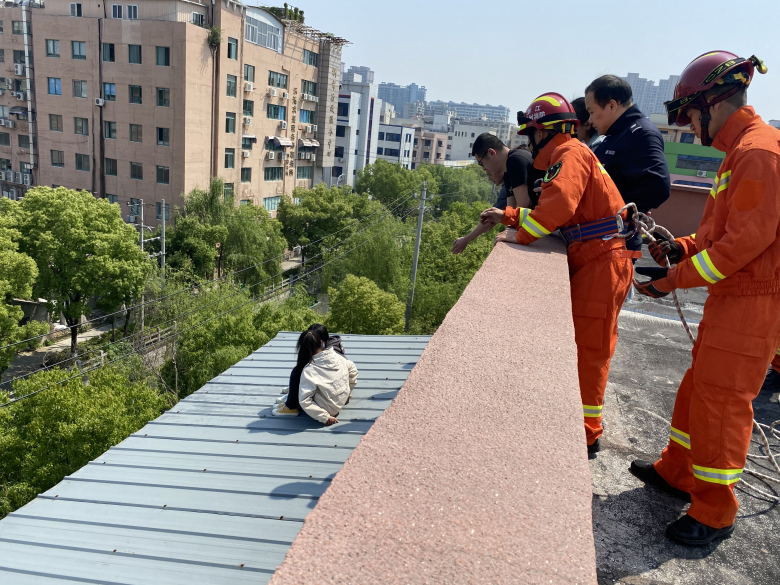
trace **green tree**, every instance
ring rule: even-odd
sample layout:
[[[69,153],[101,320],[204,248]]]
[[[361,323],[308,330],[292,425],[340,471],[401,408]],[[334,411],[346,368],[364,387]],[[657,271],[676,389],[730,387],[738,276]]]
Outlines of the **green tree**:
[[[434,217],[439,217],[455,203],[460,202],[470,204],[480,201],[488,201],[492,191],[493,186],[487,179],[486,173],[476,163],[464,168],[454,168],[441,165],[425,165],[421,167],[429,172],[437,179],[434,188],[427,190],[431,200]]]
[[[8,209],[19,204],[3,198],[0,202],[0,345],[7,345],[48,332],[48,324],[31,321],[24,325],[18,325],[24,316],[21,307],[11,304],[14,298],[26,299],[31,297],[33,284],[39,272],[33,258],[19,252],[17,242],[21,236],[20,232],[2,226],[9,217]],[[4,371],[19,348],[15,346],[0,351],[0,372]],[[37,340],[32,346],[38,345]]]
[[[339,287],[329,289],[329,295],[331,312],[328,321],[328,327],[335,332],[358,334],[390,335],[403,333],[404,327],[404,305],[394,294],[382,291],[375,283],[367,278],[348,275]]]
[[[416,192],[420,194],[423,181],[427,182],[427,189],[429,193],[437,193],[439,188],[438,180],[428,169],[429,165],[425,165],[414,171],[407,169],[399,164],[393,164],[380,159],[358,172],[355,187],[356,191],[369,195],[383,204],[394,208],[403,202],[396,202],[399,198]],[[409,208],[416,206],[420,203],[411,196],[394,212],[400,216]]]
[[[21,203],[13,208],[10,218],[19,234],[19,251],[28,255],[35,261],[39,274],[33,289],[34,295],[49,299],[49,308],[55,315],[62,312],[71,331],[71,353],[76,354],[77,330],[80,318],[90,312],[88,301],[93,297],[101,309],[112,310],[138,296],[150,267],[144,252],[139,249],[137,231],[123,222],[119,206],[111,204],[106,199],[97,199],[87,191],[76,191],[63,188],[37,187],[28,191]]]
[[[236,207],[227,220],[227,236],[221,249],[219,257],[221,272],[240,272],[235,279],[245,284],[261,282],[281,273],[281,260],[286,244],[282,231],[281,222],[271,218],[265,208],[250,204]],[[281,275],[273,279],[281,281]]]
[[[130,382],[126,374],[109,365],[89,374],[89,385],[79,377],[49,388],[43,392],[0,410],[0,518],[18,508],[89,462],[160,414],[167,405],[165,398],[144,382]],[[73,376],[72,372],[55,369],[15,382],[13,390],[18,395],[23,395]],[[8,401],[8,393],[0,392],[0,404]]]

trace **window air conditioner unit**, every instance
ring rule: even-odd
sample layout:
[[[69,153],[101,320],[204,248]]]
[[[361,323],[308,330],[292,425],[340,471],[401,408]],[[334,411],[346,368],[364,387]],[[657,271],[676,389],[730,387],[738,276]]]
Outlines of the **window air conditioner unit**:
[[[24,64],[19,63],[15,63],[14,66],[14,73],[19,76],[24,75]]]
[[[318,125],[312,125],[312,130],[315,134],[318,130]]]
[[[247,82],[244,86],[244,90],[247,92],[254,92],[254,84],[251,82]]]
[[[287,91],[283,92],[282,97],[285,99],[289,99],[289,92],[285,92]]]
[[[697,177],[705,177],[707,176],[707,172],[702,170],[698,171],[697,172]]]
[[[280,124],[282,130],[283,128],[283,130],[287,129],[287,122],[283,120],[282,120]]]
[[[244,116],[243,119],[243,125],[248,126],[252,126],[252,123],[253,121],[251,116]]]
[[[0,126],[5,126],[5,124],[6,120],[4,118],[0,118]]]
[[[306,160],[311,160],[313,155],[311,154],[313,153],[306,153]]]
[[[0,171],[0,180],[3,181],[9,181],[10,183],[10,179],[7,178],[7,172],[5,171]]]
[[[266,153],[266,159],[269,160],[274,160],[276,155],[275,151],[270,151]]]
[[[319,101],[319,100],[318,96],[314,95],[311,96],[313,102],[318,103]]]
[[[21,101],[25,100],[26,97],[24,92],[17,92],[16,95],[17,100]]]
[[[7,119],[5,121],[5,126],[9,128],[13,128],[15,127],[15,123],[13,120]]]
[[[311,155],[311,159],[313,162],[316,161],[316,154],[312,153]]]
[[[344,158],[338,158],[338,161],[342,163],[344,162]]]
[[[132,224],[136,223],[137,221],[137,216],[135,215],[127,215],[126,218],[126,222]]]
[[[307,133],[311,133],[312,131],[312,125],[311,127],[310,125],[305,127],[305,132]]]
[[[26,173],[22,173],[22,183],[26,186],[30,186],[32,181],[31,182],[32,177],[31,174]]]
[[[274,97],[278,96],[277,95],[277,89],[275,88],[269,88],[268,91],[268,95]]]
[[[245,158],[249,158],[250,154],[250,151],[248,150],[243,150],[242,153],[242,157]]]
[[[22,184],[23,181],[21,172],[15,172],[14,175],[14,182],[18,184]]]
[[[99,107],[105,106],[104,105],[104,99],[100,98],[95,98],[95,105]]]
[[[307,153],[302,152],[298,152],[298,159],[301,160],[305,159],[305,154]]]

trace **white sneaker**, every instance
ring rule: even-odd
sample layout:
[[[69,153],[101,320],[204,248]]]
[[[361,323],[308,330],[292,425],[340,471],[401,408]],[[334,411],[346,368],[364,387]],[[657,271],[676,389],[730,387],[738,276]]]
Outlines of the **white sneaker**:
[[[289,387],[284,387],[280,393],[284,395],[289,393]]]
[[[275,403],[278,404],[286,403],[287,397],[287,395],[282,395],[275,400]]]
[[[284,404],[280,404],[278,407],[272,410],[272,416],[298,416],[300,410],[296,409],[290,409]]]

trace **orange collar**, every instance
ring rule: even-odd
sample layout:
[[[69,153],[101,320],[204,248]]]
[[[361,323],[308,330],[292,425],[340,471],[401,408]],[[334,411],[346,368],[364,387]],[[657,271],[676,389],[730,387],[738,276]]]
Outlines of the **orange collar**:
[[[554,151],[560,146],[573,138],[570,134],[559,133],[539,151],[534,160],[534,168],[541,170],[547,170],[551,165]]]
[[[747,106],[743,106],[731,115],[720,130],[713,141],[712,146],[718,150],[728,153],[733,149],[737,141],[748,126],[757,119],[760,120],[760,117],[756,115],[753,107]]]

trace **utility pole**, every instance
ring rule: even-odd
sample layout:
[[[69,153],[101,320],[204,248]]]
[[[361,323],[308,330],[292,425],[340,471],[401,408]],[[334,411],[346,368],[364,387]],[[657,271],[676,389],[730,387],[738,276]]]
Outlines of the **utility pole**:
[[[140,248],[142,252],[144,249],[144,203],[143,199],[140,199],[140,228],[139,230]],[[144,303],[144,294],[142,290],[140,313],[140,328],[142,333],[144,329],[145,308]]]
[[[408,331],[411,315],[414,293],[414,289],[419,255],[419,251],[421,239],[421,235],[427,188],[427,183],[424,180],[421,194],[417,230],[411,277],[409,296],[405,316],[405,331]]]
[[[144,234],[145,228],[151,230],[153,227],[144,225],[144,199],[138,199],[138,211],[136,215],[140,216],[140,224],[135,224],[139,229],[139,246],[143,252],[145,242],[149,242],[157,240],[161,240],[161,251],[147,255],[147,258],[161,257],[161,271],[164,287],[165,275],[165,259],[166,255],[165,240],[166,208],[164,198],[161,202],[161,235],[153,238],[145,239]],[[145,322],[145,296],[142,292],[140,308],[140,329],[143,333]],[[136,204],[129,202],[128,205],[131,211]]]
[[[166,206],[165,199],[162,199],[162,214],[161,237],[161,273],[164,287],[165,281],[165,272],[166,250],[166,241],[165,236],[167,216],[167,211]]]

